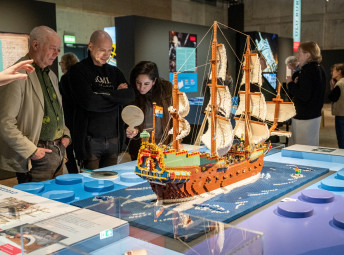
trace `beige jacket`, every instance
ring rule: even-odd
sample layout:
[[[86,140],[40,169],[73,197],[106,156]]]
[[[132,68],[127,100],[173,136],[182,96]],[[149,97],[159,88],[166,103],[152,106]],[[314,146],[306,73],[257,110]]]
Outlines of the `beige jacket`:
[[[19,172],[26,172],[30,170],[31,166],[30,156],[36,151],[41,129],[44,112],[44,98],[38,78],[35,72],[28,73],[28,80],[18,80],[4,86],[0,86],[0,170]],[[61,96],[59,92],[57,76],[50,70],[49,75],[57,95],[61,107],[62,107]],[[69,130],[65,127],[64,134],[70,136]],[[29,59],[26,56],[19,61]]]

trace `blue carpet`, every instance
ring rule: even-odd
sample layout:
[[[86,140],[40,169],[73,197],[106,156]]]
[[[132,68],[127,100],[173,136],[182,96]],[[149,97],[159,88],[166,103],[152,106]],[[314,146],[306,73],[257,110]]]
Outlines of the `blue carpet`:
[[[182,204],[168,205],[169,209],[175,208],[182,212],[212,220],[228,223],[268,203],[322,175],[326,174],[330,170],[323,168],[300,166],[296,166],[301,170],[302,177],[298,178],[291,177],[295,172],[296,165],[275,163],[276,162],[265,162],[261,174],[261,178],[254,183],[239,187],[225,194],[220,194],[199,200],[198,199]],[[138,185],[115,191],[104,194],[101,196],[122,197],[148,203],[155,203],[155,197],[148,183],[143,183]],[[73,203],[73,205],[83,208],[100,202],[96,199],[90,198]]]

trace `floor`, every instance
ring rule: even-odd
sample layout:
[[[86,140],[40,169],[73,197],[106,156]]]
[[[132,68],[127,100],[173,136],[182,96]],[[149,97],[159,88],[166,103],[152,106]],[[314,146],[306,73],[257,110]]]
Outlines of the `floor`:
[[[331,105],[329,104],[325,104],[323,108],[323,115],[322,124],[320,130],[320,140],[319,142],[320,146],[335,148],[338,148],[337,142],[334,125],[334,116],[332,116],[331,111]],[[7,186],[12,187],[17,184],[17,179],[15,178],[9,178],[11,179],[0,180],[0,184]]]

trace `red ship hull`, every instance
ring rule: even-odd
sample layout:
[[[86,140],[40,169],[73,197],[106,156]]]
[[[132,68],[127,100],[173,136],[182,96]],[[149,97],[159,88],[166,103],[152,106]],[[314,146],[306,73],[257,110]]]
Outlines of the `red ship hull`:
[[[221,164],[216,164],[204,170],[204,166],[194,167],[167,167],[166,170],[174,170],[183,171],[183,170],[191,172],[189,181],[182,183],[167,183],[163,185],[154,183],[151,183],[152,189],[157,196],[157,199],[165,203],[169,203],[185,201],[193,199],[199,195],[216,190],[216,189],[223,188],[259,174],[262,170],[265,153],[256,158],[252,163],[249,158],[241,162],[229,165]],[[217,170],[221,169],[221,171]]]

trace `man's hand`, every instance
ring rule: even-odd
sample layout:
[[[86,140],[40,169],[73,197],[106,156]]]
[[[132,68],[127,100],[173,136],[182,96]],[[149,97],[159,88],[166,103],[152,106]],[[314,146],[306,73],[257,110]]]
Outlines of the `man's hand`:
[[[127,89],[128,87],[129,86],[125,83],[121,83],[118,87],[117,90],[123,89]]]
[[[68,137],[64,137],[61,139],[61,143],[66,149],[68,147],[70,143],[70,139]]]
[[[32,160],[38,160],[44,157],[46,153],[52,153],[52,150],[44,148],[39,148],[41,147],[37,148],[37,150],[31,157]]]
[[[133,130],[128,127],[126,130],[126,134],[129,139],[130,137],[130,139],[135,137],[138,133],[138,129],[134,128],[136,129]]]

